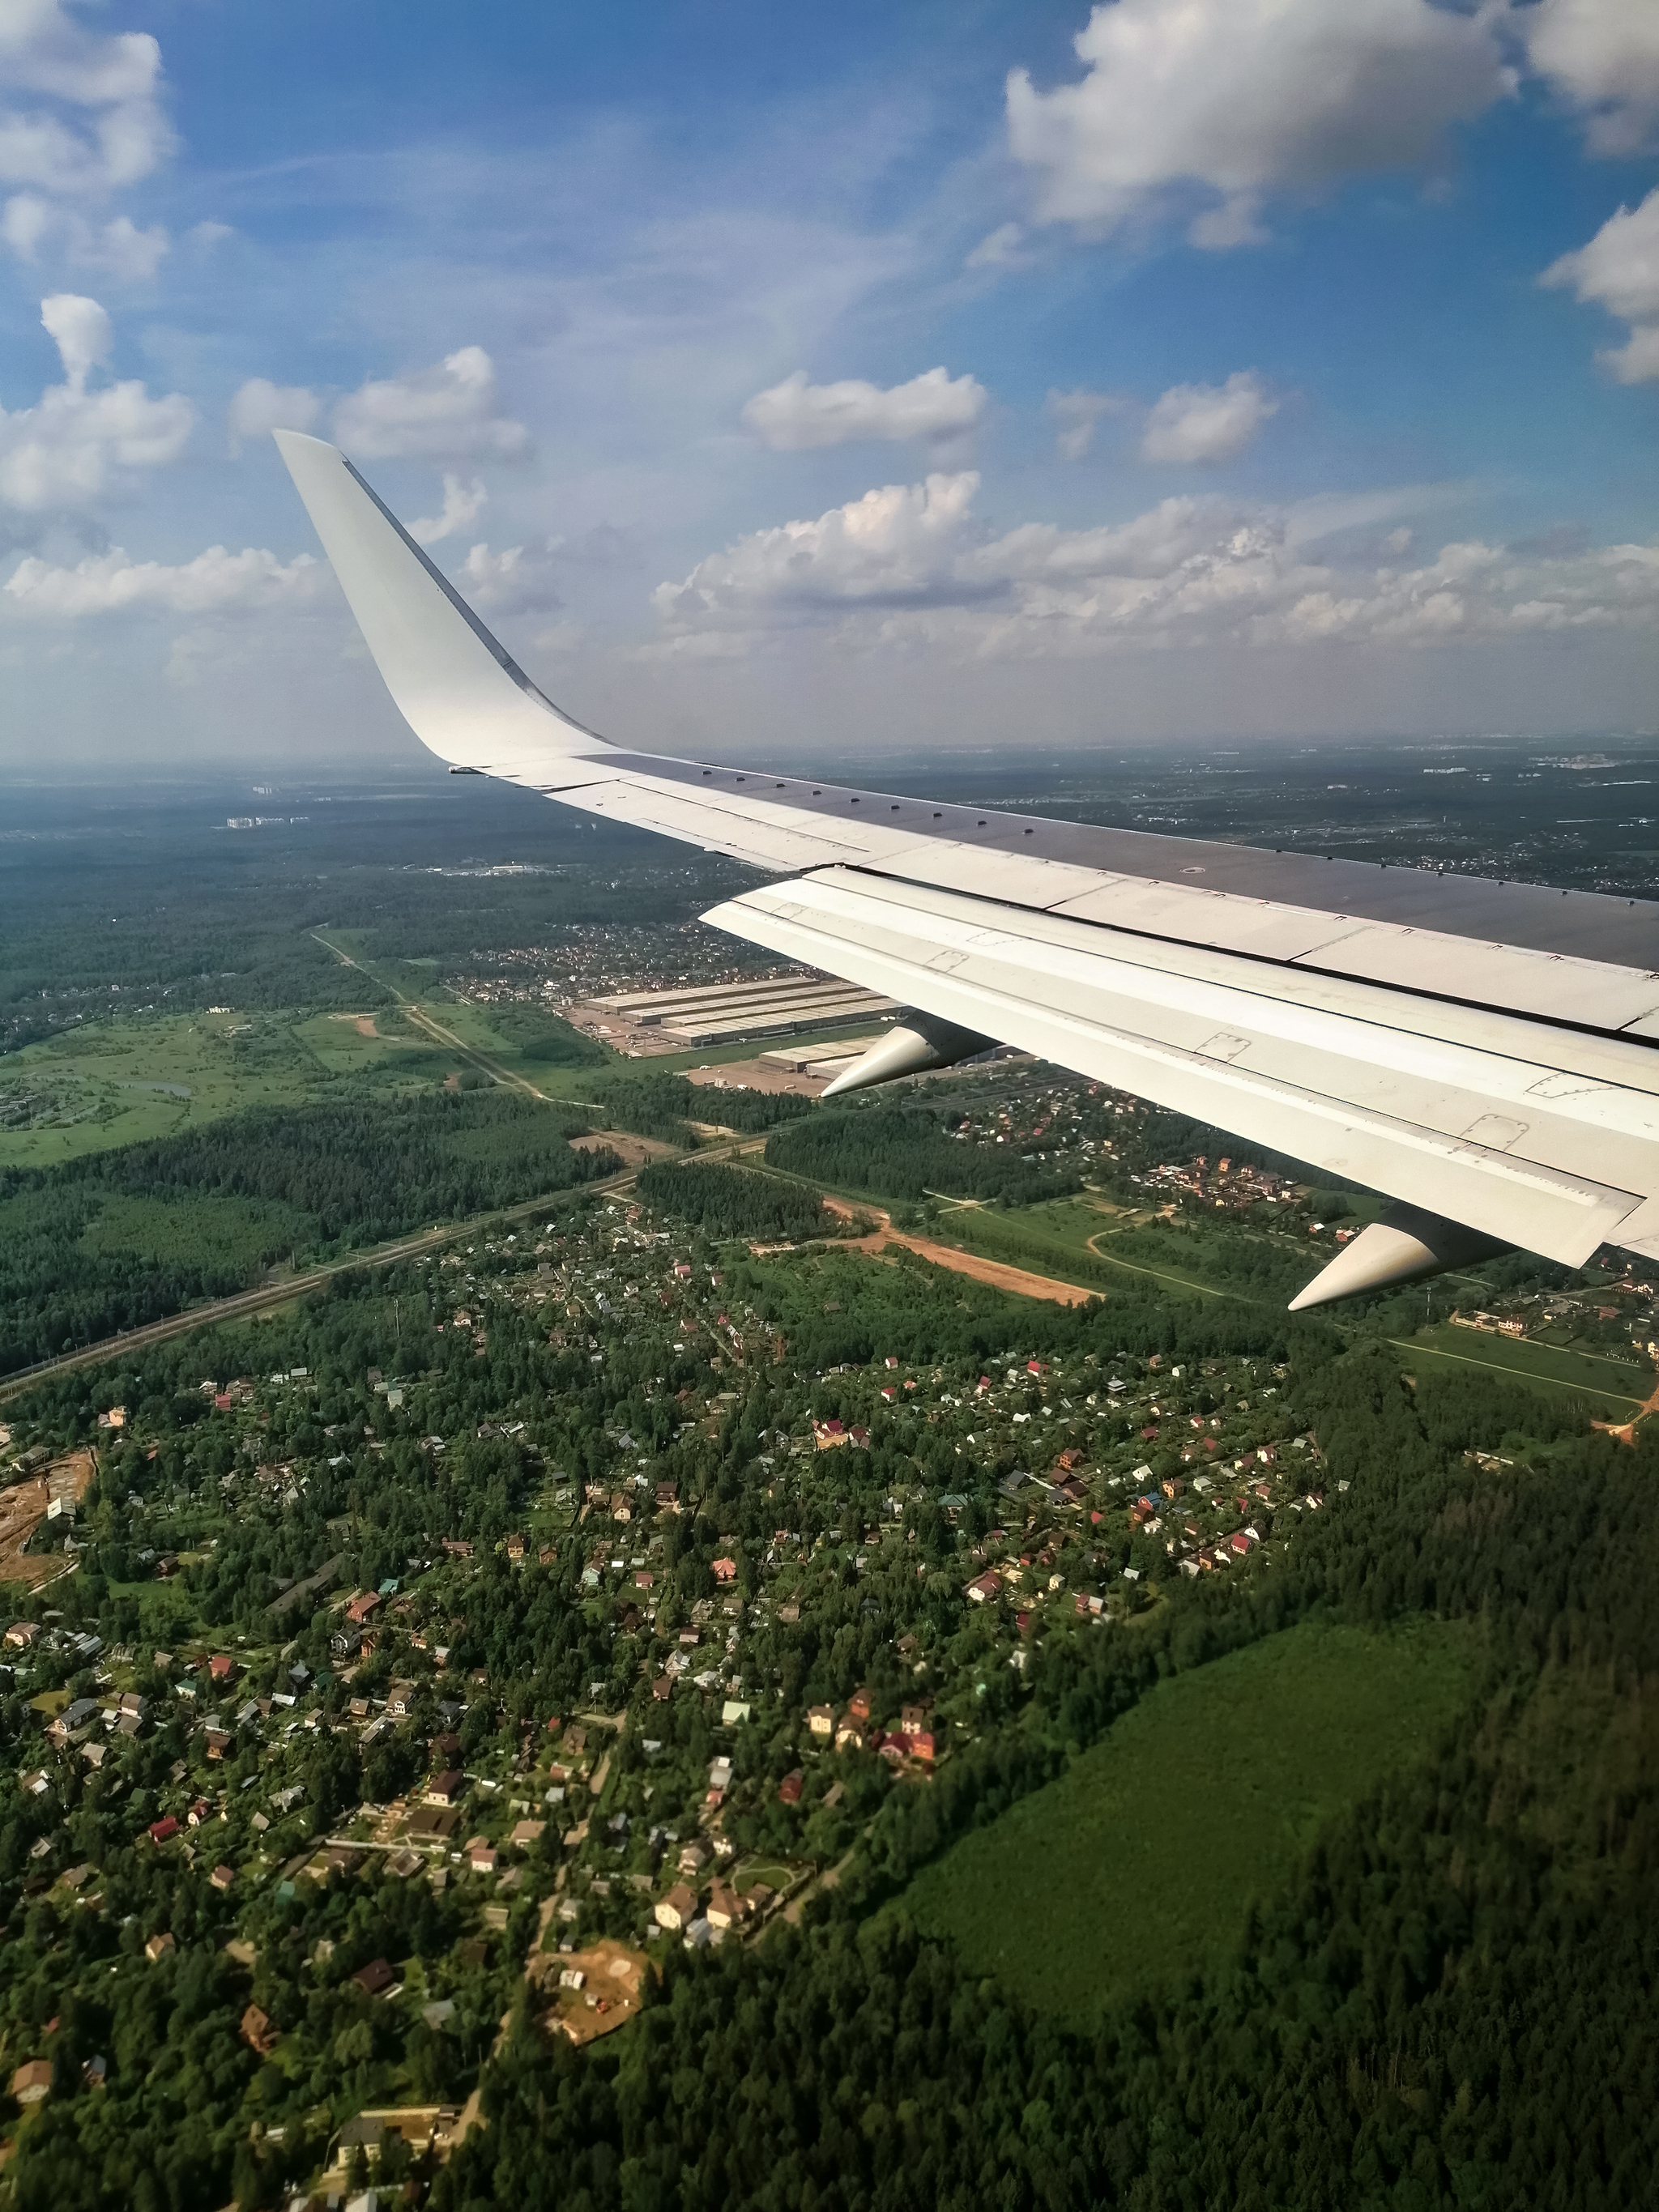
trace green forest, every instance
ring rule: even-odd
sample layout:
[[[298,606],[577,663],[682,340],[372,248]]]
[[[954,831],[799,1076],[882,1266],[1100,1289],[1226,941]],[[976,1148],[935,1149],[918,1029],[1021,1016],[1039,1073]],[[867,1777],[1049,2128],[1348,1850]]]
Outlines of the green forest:
[[[0,1171],[0,1374],[177,1310],[192,1300],[243,1290],[276,1259],[321,1257],[615,1173],[621,1163],[608,1150],[574,1150],[568,1139],[587,1127],[586,1119],[500,1089],[349,1098],[319,1107],[253,1110],[186,1133],[51,1169]]]
[[[635,1188],[644,1202],[672,1218],[694,1224],[711,1237],[800,1240],[834,1233],[836,1223],[816,1194],[799,1186],[753,1170],[712,1162],[684,1165],[660,1161],[641,1170]]]
[[[945,1119],[930,1110],[881,1103],[841,1111],[830,1108],[781,1131],[768,1141],[767,1164],[854,1193],[915,1201],[929,1191],[1020,1206],[1075,1191],[1080,1185],[1079,1171],[1060,1164],[1028,1164],[1009,1146],[1004,1153],[952,1139]]]

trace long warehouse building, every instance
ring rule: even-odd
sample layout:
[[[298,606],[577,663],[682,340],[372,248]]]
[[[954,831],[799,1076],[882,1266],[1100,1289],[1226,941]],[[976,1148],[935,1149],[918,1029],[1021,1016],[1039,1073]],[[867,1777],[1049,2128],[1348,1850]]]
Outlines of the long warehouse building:
[[[653,1028],[689,1047],[728,1043],[749,1038],[787,1034],[804,1028],[890,1018],[898,1012],[898,1002],[833,979],[816,980],[797,975],[659,992],[623,994],[593,1000],[592,1005],[637,1026]]]

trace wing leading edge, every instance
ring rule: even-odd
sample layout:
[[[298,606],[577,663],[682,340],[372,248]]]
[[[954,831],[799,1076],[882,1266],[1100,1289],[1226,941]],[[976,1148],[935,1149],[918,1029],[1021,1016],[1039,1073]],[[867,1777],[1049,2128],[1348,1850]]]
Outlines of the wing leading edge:
[[[525,675],[340,453],[319,441],[282,431],[275,436],[389,690],[417,737],[453,768],[486,773],[587,811],[728,854],[781,878],[717,905],[704,918],[755,943],[892,995],[933,1019],[908,1065],[939,1064],[938,1039],[1007,1042],[1366,1185],[1401,1202],[1394,1218],[1365,1231],[1296,1304],[1314,1304],[1514,1244],[1579,1266],[1605,1241],[1659,1260],[1659,908],[1650,903],[1078,825],[639,753],[605,741],[562,713]]]

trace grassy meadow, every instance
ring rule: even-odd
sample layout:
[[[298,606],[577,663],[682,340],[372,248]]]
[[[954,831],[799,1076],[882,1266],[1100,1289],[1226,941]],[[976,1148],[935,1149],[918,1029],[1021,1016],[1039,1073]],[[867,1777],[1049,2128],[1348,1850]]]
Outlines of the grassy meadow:
[[[1243,1928],[1248,1906],[1286,1882],[1328,1820],[1429,1750],[1471,1694],[1475,1656],[1465,1626],[1422,1621],[1386,1633],[1306,1623],[1159,1685],[1059,1779],[959,1843],[913,1881],[902,1903],[923,1932],[951,1940],[969,1971],[995,1977],[1032,2006],[1085,2027],[1108,1999],[1162,1985],[1224,1959]]]

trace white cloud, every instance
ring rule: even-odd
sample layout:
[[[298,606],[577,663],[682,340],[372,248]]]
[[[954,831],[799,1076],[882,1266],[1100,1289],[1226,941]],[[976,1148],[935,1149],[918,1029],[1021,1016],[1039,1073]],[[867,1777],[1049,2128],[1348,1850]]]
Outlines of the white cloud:
[[[482,481],[475,477],[470,486],[464,485],[457,474],[446,471],[443,477],[443,506],[439,517],[412,520],[408,526],[410,534],[421,545],[433,544],[454,532],[471,528],[487,502],[488,494]]]
[[[1118,395],[1079,388],[1066,392],[1051,388],[1045,401],[1046,412],[1060,425],[1057,434],[1057,449],[1063,459],[1074,461],[1083,459],[1091,447],[1097,422],[1103,416],[1123,411],[1128,402]]]
[[[15,194],[0,211],[0,237],[23,262],[35,262],[44,244],[56,237],[65,258],[76,267],[97,270],[124,283],[151,279],[172,244],[168,231],[159,223],[141,230],[127,216],[117,216],[99,228],[76,212],[64,210],[33,194]]]
[[[668,653],[740,657],[807,626],[829,633],[848,652],[929,644],[969,657],[1074,658],[1118,651],[1220,646],[1428,646],[1554,631],[1659,630],[1659,544],[1524,553],[1476,541],[1452,543],[1413,567],[1403,565],[1412,535],[1394,532],[1383,562],[1314,558],[1307,550],[1334,515],[1398,511],[1407,491],[1330,499],[1287,511],[1208,499],[1172,498],[1125,523],[1077,531],[1032,523],[988,538],[971,513],[977,480],[971,473],[878,490],[816,520],[757,532],[699,563],[682,585],[663,584],[653,595]],[[1425,487],[1418,503],[1431,506],[1444,488]]]
[[[860,603],[891,605],[960,591],[953,578],[957,559],[973,535],[969,515],[980,480],[975,471],[933,475],[919,485],[881,487],[811,521],[792,522],[753,534],[699,562],[681,585],[659,585],[653,599],[660,617],[678,631],[721,630],[751,624],[763,611],[775,617]]]
[[[1096,7],[1074,46],[1087,70],[1081,81],[1040,93],[1022,68],[1008,78],[1007,110],[1012,152],[1042,176],[1036,216],[1109,231],[1145,207],[1214,197],[1192,220],[1192,242],[1213,248],[1253,243],[1262,235],[1258,210],[1273,191],[1310,191],[1349,173],[1420,165],[1436,155],[1449,125],[1489,107],[1510,88],[1492,6],[1467,14],[1415,0],[1115,0]]]
[[[1167,389],[1151,409],[1142,438],[1141,453],[1147,461],[1212,465],[1237,459],[1254,441],[1279,405],[1255,371],[1235,372],[1222,386],[1182,385]]]
[[[240,453],[243,441],[262,440],[276,428],[310,431],[322,406],[319,398],[306,386],[284,387],[262,377],[246,380],[234,396],[228,410],[228,430],[232,453]]]
[[[0,78],[15,104],[0,107],[0,182],[69,196],[129,185],[151,173],[172,149],[174,138],[161,106],[161,51],[156,40],[146,33],[94,33],[62,0],[9,0],[0,9]]]
[[[84,504],[119,483],[122,471],[165,465],[180,455],[193,424],[193,410],[181,394],[153,398],[136,379],[89,392],[86,386],[92,370],[107,362],[112,342],[111,320],[99,302],[79,295],[59,293],[43,301],[41,319],[60,349],[66,382],[46,389],[36,405],[9,414],[0,406],[0,501],[27,512]]]
[[[539,547],[514,546],[493,554],[487,544],[475,544],[455,575],[456,585],[470,603],[482,611],[501,614],[554,611],[563,604],[554,583],[556,543]]]
[[[112,339],[112,329],[107,312],[94,300],[77,295],[58,294],[49,296],[41,302],[41,323],[56,343],[69,384],[78,392],[93,368],[106,364]]]
[[[1593,153],[1624,157],[1649,149],[1659,115],[1659,9],[1649,0],[1542,0],[1516,14],[1513,20],[1525,39],[1532,67],[1551,81],[1569,102],[1585,114],[1589,145]]]
[[[416,456],[441,460],[470,458],[517,459],[527,452],[531,440],[524,425],[498,412],[495,365],[484,349],[473,344],[450,354],[438,366],[405,377],[369,381],[339,402],[334,415],[334,432],[341,443],[365,459]]]
[[[817,386],[810,384],[803,370],[749,400],[742,413],[745,425],[769,447],[785,451],[820,448],[857,441],[938,438],[969,430],[980,420],[988,398],[985,389],[969,374],[952,380],[942,365],[916,376],[907,383],[885,389],[858,379]]]
[[[1624,347],[1602,350],[1597,357],[1619,382],[1629,384],[1659,379],[1659,190],[1656,186],[1634,210],[1622,206],[1583,247],[1562,256],[1538,280],[1547,287],[1570,287],[1579,301],[1595,302],[1633,326]]]
[[[1025,235],[1023,225],[1008,221],[994,229],[967,254],[964,265],[969,269],[1014,266],[1021,258],[1019,252]]]
[[[216,544],[184,564],[170,566],[152,562],[135,562],[119,547],[70,567],[56,566],[33,556],[22,560],[3,588],[16,608],[32,617],[64,620],[146,609],[191,615],[240,611],[261,611],[311,599],[321,586],[327,572],[315,556],[303,552],[285,566],[268,550],[250,548],[234,554]]]

